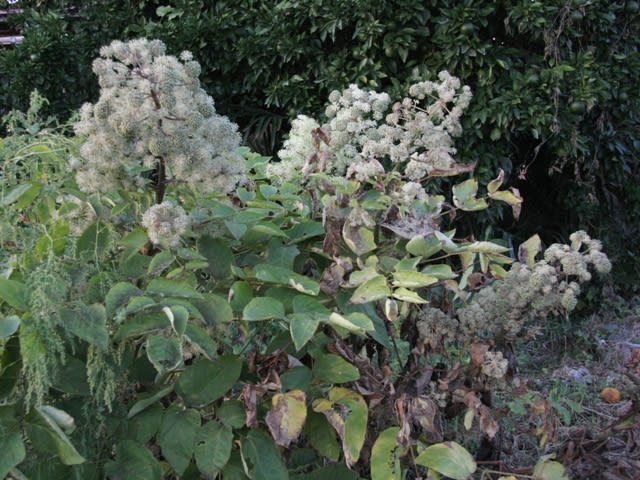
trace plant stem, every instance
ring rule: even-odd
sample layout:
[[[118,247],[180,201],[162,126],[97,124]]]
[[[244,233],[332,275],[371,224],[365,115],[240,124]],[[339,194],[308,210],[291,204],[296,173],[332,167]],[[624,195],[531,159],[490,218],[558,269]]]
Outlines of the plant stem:
[[[163,200],[166,188],[166,168],[165,161],[163,157],[158,157],[157,174],[157,182],[155,190],[156,192],[156,204],[161,204]]]

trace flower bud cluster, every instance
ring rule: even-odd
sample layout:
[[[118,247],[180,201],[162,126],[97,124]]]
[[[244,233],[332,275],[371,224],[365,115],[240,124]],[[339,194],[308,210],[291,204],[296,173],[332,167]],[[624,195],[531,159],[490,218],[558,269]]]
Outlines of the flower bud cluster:
[[[218,191],[228,193],[244,178],[244,161],[235,151],[242,141],[235,125],[227,118],[216,113],[213,100],[200,86],[198,78],[200,67],[189,52],[184,52],[179,59],[165,54],[165,45],[157,40],[138,39],[127,43],[116,41],[100,50],[100,57],[94,61],[93,69],[98,78],[101,89],[100,99],[94,104],[87,103],[80,109],[80,120],[75,126],[76,134],[88,136],[80,151],[81,159],[76,178],[80,189],[87,192],[105,191],[144,185],[144,171],[155,169],[161,161],[165,165],[167,178],[185,183],[204,192]]]
[[[171,247],[177,247],[180,243],[180,237],[190,225],[190,219],[182,207],[173,205],[166,201],[159,204],[154,205],[147,210],[143,215],[142,222],[152,243],[159,244],[165,242]]]
[[[514,263],[505,277],[495,281],[476,292],[468,303],[456,311],[456,320],[452,321],[446,314],[435,311],[430,306],[421,311],[417,326],[421,336],[426,341],[452,341],[468,342],[480,337],[512,340],[520,335],[533,336],[539,332],[540,324],[549,314],[568,313],[575,309],[581,289],[579,285],[591,279],[590,267],[601,273],[607,273],[611,267],[610,261],[602,251],[600,242],[589,238],[585,232],[579,231],[570,236],[571,245],[553,244],[544,253],[543,259],[530,266],[519,262]]]

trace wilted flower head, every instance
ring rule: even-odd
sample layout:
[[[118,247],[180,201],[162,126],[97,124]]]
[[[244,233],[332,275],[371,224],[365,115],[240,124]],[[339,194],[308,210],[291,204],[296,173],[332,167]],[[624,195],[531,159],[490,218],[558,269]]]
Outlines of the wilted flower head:
[[[190,224],[189,218],[183,208],[179,206],[175,206],[165,201],[149,208],[144,214],[142,218],[142,224],[146,229],[150,240],[155,244],[159,244],[164,241],[171,247],[175,247],[179,245],[180,241],[180,235],[184,233]]]

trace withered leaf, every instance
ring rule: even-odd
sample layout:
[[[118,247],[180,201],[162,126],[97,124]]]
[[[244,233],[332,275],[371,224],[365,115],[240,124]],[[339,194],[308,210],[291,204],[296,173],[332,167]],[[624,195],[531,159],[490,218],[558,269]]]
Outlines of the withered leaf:
[[[283,394],[275,394],[272,398],[272,407],[267,414],[265,419],[268,427],[275,442],[279,445],[288,448],[291,443],[298,438],[303,428],[307,416],[306,399],[306,394],[300,390],[293,390]]]
[[[471,348],[471,363],[479,368],[483,364],[485,355],[489,349],[489,345],[484,343],[474,343]]]
[[[484,433],[486,433],[489,438],[493,439],[497,433],[499,428],[497,423],[491,415],[488,407],[482,404],[479,409],[480,420],[479,422],[480,426],[480,430]]]

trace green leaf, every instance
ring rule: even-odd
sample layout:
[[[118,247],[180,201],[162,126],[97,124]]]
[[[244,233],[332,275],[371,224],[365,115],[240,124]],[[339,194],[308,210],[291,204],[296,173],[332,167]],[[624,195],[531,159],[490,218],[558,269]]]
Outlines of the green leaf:
[[[193,299],[191,302],[200,312],[206,323],[211,326],[223,323],[227,323],[233,321],[233,312],[231,306],[227,300],[221,296],[211,293],[204,293],[201,299]]]
[[[117,243],[125,248],[120,257],[120,262],[126,262],[146,245],[149,240],[146,231],[142,228],[137,228],[130,232]]]
[[[148,338],[146,344],[146,353],[150,361],[159,373],[175,370],[182,364],[183,356],[181,343],[179,339],[175,338],[168,338],[164,336],[155,335]]]
[[[402,477],[402,471],[400,463],[400,455],[401,445],[398,444],[397,438],[400,428],[396,427],[391,427],[380,433],[372,448],[371,457],[371,480],[400,480]]]
[[[18,185],[9,190],[5,196],[0,200],[0,206],[5,207],[11,204],[19,199],[28,191],[38,184],[27,183]],[[41,184],[39,188],[42,188]]]
[[[545,480],[569,480],[569,477],[564,466],[560,463],[555,461],[551,461],[544,457],[537,462],[534,468],[533,475],[536,479]]]
[[[226,394],[235,384],[240,376],[242,365],[242,358],[232,355],[222,355],[217,361],[201,360],[186,368],[180,377],[176,385],[176,390],[187,404],[197,406],[202,406],[217,400]]]
[[[325,315],[311,312],[309,313],[297,313],[289,316],[289,321],[290,333],[297,352],[313,337],[321,320]]]
[[[442,249],[442,245],[439,239],[434,235],[432,234],[425,237],[421,235],[413,237],[406,245],[406,250],[413,255],[429,258],[438,252]]]
[[[32,409],[25,419],[26,423],[27,434],[32,444],[36,449],[45,453],[53,453],[57,454],[61,462],[65,465],[77,465],[85,462],[85,459],[78,452],[72,444],[67,436],[51,417],[37,409]]]
[[[233,434],[230,428],[219,424],[214,420],[206,423],[201,427],[196,439],[195,456],[196,464],[201,473],[208,478],[215,478],[228,462],[231,455],[233,440]]]
[[[3,342],[3,350],[0,354],[0,401],[5,401],[13,392],[18,380],[22,378],[20,374],[22,363],[21,351],[22,339],[22,334],[16,335]],[[0,405],[0,413],[3,407]]]
[[[298,389],[308,392],[312,379],[312,372],[307,366],[298,366],[287,369],[280,377],[283,391]]]
[[[276,225],[272,222],[262,221],[254,225],[250,228],[250,232],[252,232],[267,235],[271,237],[276,237],[288,239],[287,234],[283,231]]]
[[[222,405],[216,409],[216,416],[221,422],[230,428],[239,429],[245,426],[246,418],[246,414],[242,402],[235,400],[227,400],[222,403]]]
[[[76,429],[76,425],[74,419],[66,412],[50,405],[41,405],[43,406],[36,407],[41,413],[49,418],[55,422],[66,434],[70,434]]]
[[[0,297],[12,307],[18,310],[25,311],[29,310],[29,306],[27,301],[28,295],[26,287],[23,283],[13,280],[11,280],[0,277]]]
[[[324,228],[321,222],[315,221],[306,221],[295,224],[291,229],[286,231],[291,243],[295,243],[303,241],[313,237],[320,236],[325,234]]]
[[[74,357],[67,356],[65,365],[60,367],[53,376],[52,387],[59,391],[75,395],[87,396],[91,393],[87,378],[86,363]]]
[[[256,278],[263,281],[282,285],[286,285],[306,294],[317,296],[320,290],[318,282],[308,277],[296,273],[288,269],[269,264],[259,264],[254,266],[254,273]]]
[[[124,314],[128,316],[138,313],[144,310],[149,309],[158,305],[156,301],[150,297],[146,296],[138,296],[130,299],[127,306],[124,310]]]
[[[157,403],[153,403],[150,407],[137,414],[127,422],[127,437],[133,439],[142,444],[147,443],[150,439],[156,435],[160,426],[164,412],[163,407]]]
[[[331,314],[330,310],[319,301],[315,298],[307,295],[300,295],[296,294],[292,302],[292,307],[295,313],[312,313],[321,314],[327,317]]]
[[[230,305],[233,311],[238,312],[242,311],[249,302],[253,297],[253,290],[251,286],[246,282],[242,281],[236,281],[232,286],[230,290]]]
[[[0,437],[0,478],[6,478],[13,467],[14,467],[21,463],[26,457],[26,451],[20,432],[14,432],[12,433],[8,433]]]
[[[147,272],[149,276],[154,277],[159,275],[170,266],[172,265],[175,260],[175,256],[171,252],[167,251],[162,251],[154,255],[148,267]]]
[[[288,472],[277,448],[272,439],[264,432],[260,430],[251,430],[244,439],[241,440],[241,451],[244,462],[247,467],[248,473],[253,479],[268,480],[289,480]]]
[[[256,195],[256,193],[251,191],[248,191],[244,188],[238,188],[236,192],[236,193],[241,201],[245,203],[255,199]]]
[[[195,290],[195,289],[185,282],[174,280],[170,280],[162,278],[158,278],[151,281],[147,286],[146,293],[150,295],[157,295],[165,297],[169,297],[173,296],[177,297],[201,299],[204,296]]]
[[[236,240],[240,240],[244,235],[248,229],[245,224],[225,220],[224,223],[227,228],[232,235]]]
[[[137,415],[166,396],[174,390],[174,385],[169,386],[164,388],[147,398],[140,400],[133,405],[128,414],[126,418],[130,419]]]
[[[362,478],[355,472],[350,470],[343,465],[329,465],[315,470],[311,472],[298,475],[291,477],[291,480],[324,480],[328,479],[335,480],[359,480]]]
[[[243,320],[248,321],[257,321],[277,318],[284,318],[285,312],[282,302],[272,297],[255,297],[245,307],[243,310]]]
[[[113,338],[113,340],[117,342],[125,339],[134,337],[149,333],[153,331],[168,327],[169,323],[166,316],[163,312],[153,312],[155,313],[142,314],[138,314],[128,320],[118,329]]]
[[[60,309],[60,316],[66,329],[76,336],[98,347],[101,351],[105,351],[107,348],[109,337],[108,331],[106,325],[106,316],[105,307],[100,304],[96,304],[89,306],[83,306],[79,310],[64,309]]]
[[[273,438],[278,445],[288,448],[292,442],[296,440],[302,431],[307,416],[306,399],[306,394],[300,390],[293,390],[286,393],[276,393],[272,398],[272,407],[266,414],[265,421]]]
[[[189,323],[186,328],[184,335],[188,338],[190,342],[203,352],[209,359],[213,359],[217,357],[217,348],[216,344],[212,339],[207,331],[201,327],[192,323]]]
[[[391,291],[388,286],[384,276],[380,275],[369,280],[359,286],[355,291],[350,299],[351,303],[357,304],[361,304],[383,299],[391,295]]]
[[[315,361],[313,367],[314,376],[324,383],[336,384],[349,382],[358,380],[360,377],[360,373],[357,367],[348,362],[340,356],[333,354],[326,354],[318,357]]]
[[[20,317],[13,315],[0,319],[0,339],[4,339],[8,338],[14,334],[18,330],[20,323]]]
[[[171,325],[173,329],[178,336],[182,336],[186,329],[189,317],[189,311],[184,306],[180,305],[173,305],[169,307],[163,307],[163,311],[168,318]]]
[[[150,450],[131,440],[123,440],[115,444],[115,461],[106,462],[105,471],[106,477],[112,480],[131,479],[162,480],[163,476],[162,468],[160,464],[154,457]]]
[[[279,239],[274,239],[269,244],[267,251],[267,261],[269,264],[288,269],[292,269],[294,265],[294,262],[300,251],[296,245],[285,245]]]
[[[205,270],[209,274],[216,279],[223,279],[229,276],[231,272],[231,266],[234,262],[234,256],[232,251],[229,247],[226,242],[220,239],[215,239],[207,235],[200,237],[197,241],[197,248],[199,253],[205,257],[209,265]]]
[[[415,460],[417,464],[425,466],[441,474],[456,480],[465,480],[476,471],[476,464],[470,453],[463,447],[455,442],[446,442],[428,446]]]
[[[427,275],[423,273],[414,271],[398,271],[393,273],[393,284],[395,287],[414,288],[419,288],[428,286],[438,282],[438,277]]]
[[[76,254],[77,258],[81,257],[83,253],[89,255],[89,258],[96,258],[100,259],[108,253],[107,248],[109,244],[109,229],[101,223],[103,222],[97,221],[87,227],[76,242]]]
[[[30,206],[37,197],[43,188],[42,184],[35,182],[31,182],[31,187],[17,198],[13,207],[17,209],[22,209]],[[49,212],[47,212],[47,216],[50,216]],[[37,211],[37,206],[35,210]],[[53,210],[53,207],[50,208]],[[49,205],[51,205],[48,201]]]
[[[129,282],[119,282],[112,287],[107,294],[105,299],[106,315],[109,317],[113,316],[119,308],[125,305],[134,297],[141,295],[142,291]]]
[[[422,304],[429,303],[414,291],[402,287],[394,290],[392,297],[405,302],[416,304]]]
[[[198,411],[191,409],[185,409],[175,404],[173,404],[165,411],[157,437],[159,446],[161,447],[163,456],[172,466],[178,475],[182,475],[188,466],[194,451],[195,445],[196,437],[200,429],[201,418]]]
[[[340,447],[336,438],[336,433],[324,415],[311,411],[308,415],[304,428],[304,433],[313,448],[317,450],[321,455],[334,462],[338,461],[340,454]]]

